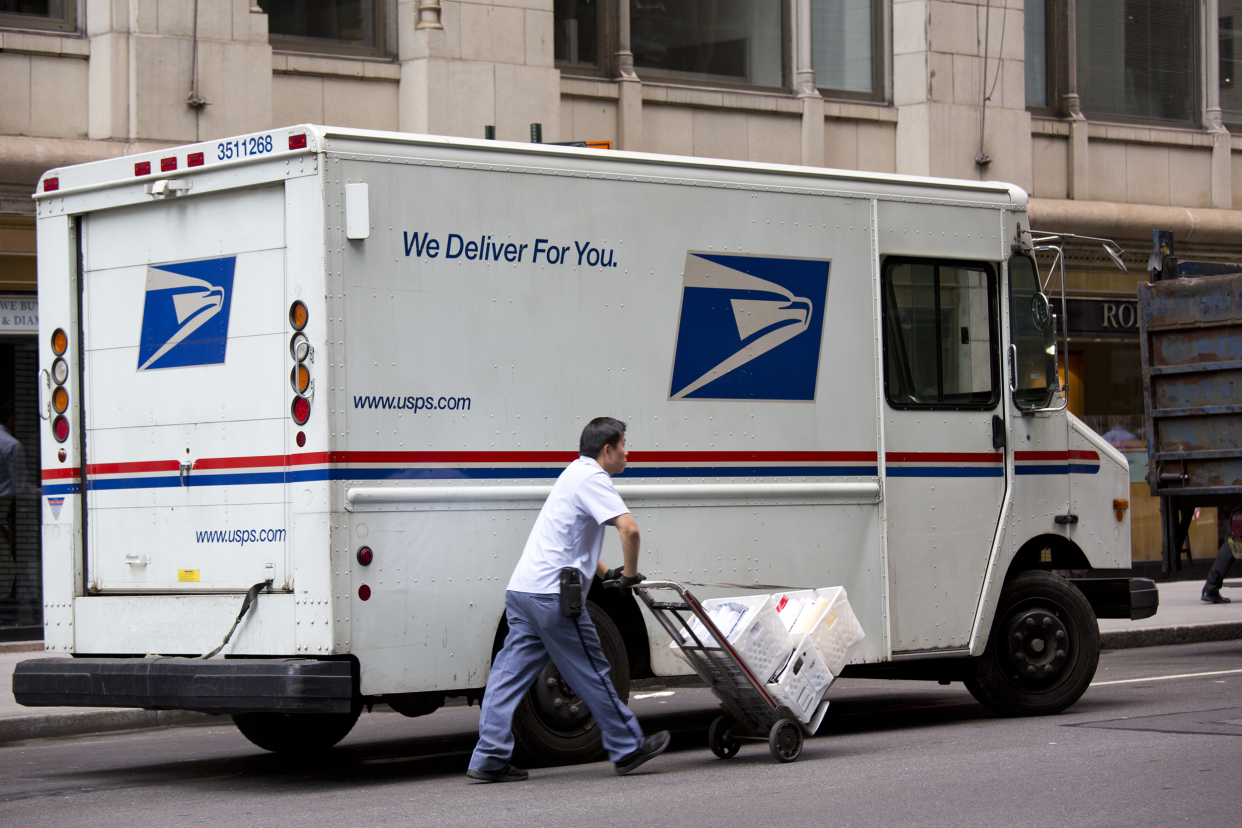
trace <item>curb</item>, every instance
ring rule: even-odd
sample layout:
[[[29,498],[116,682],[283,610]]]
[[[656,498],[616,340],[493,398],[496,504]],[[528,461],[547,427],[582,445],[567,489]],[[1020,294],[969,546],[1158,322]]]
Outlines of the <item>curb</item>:
[[[0,744],[35,739],[83,735],[113,731],[202,724],[219,721],[221,717],[190,711],[154,711],[135,709],[125,709],[30,716],[0,719]]]
[[[1100,636],[1100,645],[1102,650],[1113,650],[1222,641],[1242,639],[1242,621],[1197,624],[1168,627],[1102,632]]]

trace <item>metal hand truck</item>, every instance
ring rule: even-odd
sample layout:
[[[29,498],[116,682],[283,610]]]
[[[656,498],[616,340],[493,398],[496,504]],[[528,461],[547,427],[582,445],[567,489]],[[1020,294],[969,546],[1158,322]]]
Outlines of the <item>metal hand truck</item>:
[[[713,753],[722,760],[736,756],[743,741],[767,741],[774,760],[784,763],[795,761],[800,755],[805,737],[812,735],[822,720],[828,705],[827,701],[821,702],[809,724],[804,724],[766,690],[766,676],[755,676],[711,619],[701,603],[682,585],[672,581],[648,580],[632,587],[653,615],[680,647],[693,669],[720,700],[726,713],[713,721],[708,732],[708,742]],[[649,594],[655,590],[675,591],[681,599],[676,601],[657,601]],[[695,618],[707,629],[710,645],[704,642],[690,625]]]

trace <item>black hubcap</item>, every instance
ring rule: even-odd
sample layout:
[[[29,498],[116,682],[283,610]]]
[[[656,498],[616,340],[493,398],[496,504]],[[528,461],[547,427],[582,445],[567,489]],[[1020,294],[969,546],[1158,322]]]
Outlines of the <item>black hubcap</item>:
[[[565,681],[551,660],[538,676],[529,694],[534,708],[541,721],[551,729],[562,732],[579,732],[588,728],[591,722],[591,715],[587,707]]]
[[[1050,610],[1042,608],[1017,610],[1005,624],[1009,662],[1015,680],[1022,685],[1037,687],[1045,686],[1059,679],[1067,666],[1070,649],[1069,631],[1063,621]]]

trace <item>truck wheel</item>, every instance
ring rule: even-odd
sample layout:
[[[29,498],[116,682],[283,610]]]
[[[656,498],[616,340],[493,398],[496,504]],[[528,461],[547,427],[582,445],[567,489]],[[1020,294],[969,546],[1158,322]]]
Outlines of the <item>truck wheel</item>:
[[[513,732],[518,747],[526,758],[540,764],[566,764],[592,761],[603,753],[602,736],[591,713],[562,677],[553,663],[549,661],[516,711],[513,723]],[[622,702],[628,701],[630,675],[627,655],[621,633],[605,612],[593,602],[587,600],[586,608],[598,634],[603,652],[609,663],[611,681]]]
[[[1085,692],[1096,672],[1100,652],[1098,624],[1089,602],[1075,586],[1061,577],[1040,570],[1020,573],[1003,589],[986,650],[972,665],[964,682],[973,696],[985,706],[1006,716],[1057,714],[1073,704]]]
[[[355,712],[338,714],[324,713],[300,714],[272,713],[267,712],[257,713],[233,714],[234,723],[242,734],[255,745],[266,750],[282,754],[290,754],[322,751],[333,747],[349,733],[360,716],[361,707]]]

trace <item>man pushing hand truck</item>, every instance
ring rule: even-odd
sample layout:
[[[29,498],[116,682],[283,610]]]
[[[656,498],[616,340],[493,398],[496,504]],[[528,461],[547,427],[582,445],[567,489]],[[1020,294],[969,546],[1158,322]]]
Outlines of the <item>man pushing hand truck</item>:
[[[466,776],[486,783],[527,780],[528,773],[510,764],[514,743],[511,727],[515,711],[549,658],[592,713],[601,731],[604,747],[618,774],[625,775],[666,750],[671,738],[667,730],[645,737],[634,715],[617,696],[595,627],[583,609],[594,574],[625,588],[644,580],[637,568],[640,540],[638,526],[610,480],[626,466],[625,424],[611,417],[599,417],[587,424],[580,438],[579,457],[562,472],[540,512],[507,587],[505,600],[508,635],[492,666],[485,691],[479,723],[480,734]],[[620,533],[624,566],[610,571],[599,558],[607,525],[614,525]]]

